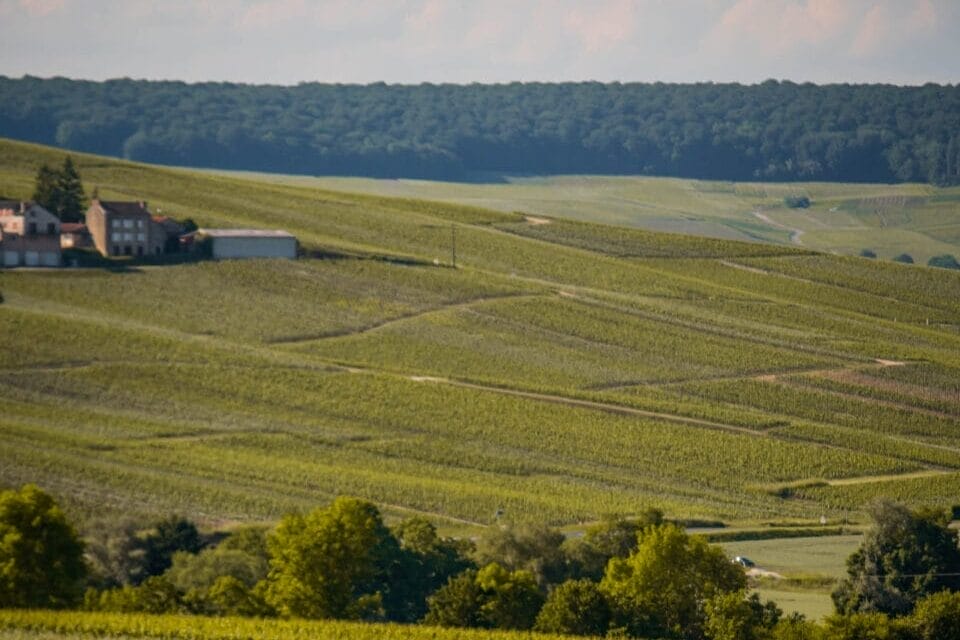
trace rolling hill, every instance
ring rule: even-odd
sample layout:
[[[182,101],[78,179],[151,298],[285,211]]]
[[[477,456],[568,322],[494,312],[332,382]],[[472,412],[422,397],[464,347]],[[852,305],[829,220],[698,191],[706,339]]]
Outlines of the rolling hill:
[[[422,513],[449,527],[490,525],[500,509],[505,520],[567,524],[657,506],[673,517],[747,522],[856,517],[863,505],[881,493],[914,504],[952,505],[960,488],[960,273],[818,253],[801,247],[707,239],[556,218],[414,199],[355,194],[298,184],[163,168],[77,154],[80,175],[106,199],[147,199],[154,210],[209,226],[281,227],[299,236],[306,255],[298,261],[203,262],[165,266],[119,265],[114,269],[0,271],[0,335],[0,484],[39,483],[79,513],[181,513],[212,523],[274,519],[288,510],[309,508],[344,492],[374,500],[392,515]],[[64,151],[3,140],[0,144],[0,194],[28,198],[38,163],[59,163]]]
[[[879,259],[890,260],[907,253],[917,263],[925,264],[932,256],[946,254],[960,255],[960,187],[939,188],[924,184],[776,183],[724,182],[666,178],[590,176],[510,177],[498,183],[458,183],[412,180],[291,176],[241,173],[234,175],[272,182],[396,197],[419,198],[484,207],[506,212],[516,211],[660,231],[726,239],[780,244],[845,255],[859,255],[864,249],[874,252]],[[806,196],[812,204],[809,208],[788,208],[783,202],[790,196]]]

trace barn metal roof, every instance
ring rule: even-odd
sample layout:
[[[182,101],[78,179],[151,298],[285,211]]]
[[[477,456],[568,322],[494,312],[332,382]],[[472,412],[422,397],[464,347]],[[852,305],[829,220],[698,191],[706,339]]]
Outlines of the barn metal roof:
[[[197,233],[203,235],[214,238],[296,238],[291,234],[282,230],[252,229],[199,229]]]

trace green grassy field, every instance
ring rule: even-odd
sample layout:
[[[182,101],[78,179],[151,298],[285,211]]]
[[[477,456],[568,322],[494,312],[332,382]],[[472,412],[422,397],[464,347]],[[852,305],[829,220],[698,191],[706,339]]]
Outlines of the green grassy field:
[[[570,221],[528,221],[520,214],[470,206],[324,190],[313,180],[228,176],[160,168],[76,155],[84,181],[108,198],[147,199],[154,210],[209,226],[281,227],[297,235],[307,255],[296,262],[248,261],[100,269],[0,271],[0,332],[8,338],[0,354],[0,484],[35,482],[55,493],[79,518],[91,513],[163,514],[176,511],[210,524],[274,519],[288,510],[309,508],[346,492],[376,501],[391,518],[421,512],[449,529],[485,527],[501,509],[508,520],[569,525],[655,506],[672,517],[717,518],[730,522],[855,517],[877,495],[892,495],[914,504],[951,505],[960,481],[960,331],[960,273],[812,253],[803,247],[703,239]],[[680,201],[670,180],[636,189],[671,206],[719,214],[731,199],[774,201],[785,187],[699,184]],[[0,194],[28,198],[37,164],[62,160],[59,150],[0,141]],[[810,195],[838,207],[862,192],[858,186],[820,185]],[[584,199],[601,186],[609,199],[631,179],[583,180]],[[452,224],[456,225],[457,269],[450,268]],[[534,181],[518,186],[543,194],[549,187]]]
[[[412,180],[392,180],[239,174],[274,183],[410,198],[421,198],[477,206],[507,212],[522,211],[537,216],[548,216],[716,238],[770,242],[856,256],[864,249],[872,249],[882,260],[908,253],[920,264],[932,256],[947,253],[960,255],[960,188],[941,189],[921,184],[886,185],[821,183],[732,183],[667,178],[591,176],[509,177],[494,183],[453,183]],[[805,195],[813,201],[810,209],[788,209],[783,202],[784,196]]]

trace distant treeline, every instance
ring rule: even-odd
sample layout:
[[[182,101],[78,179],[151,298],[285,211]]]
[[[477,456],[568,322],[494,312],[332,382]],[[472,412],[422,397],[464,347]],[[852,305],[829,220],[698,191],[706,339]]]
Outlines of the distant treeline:
[[[302,84],[290,87],[215,83],[193,84],[122,79],[100,82],[0,77],[0,136],[155,163],[310,174],[465,179],[488,173],[554,174],[559,173],[638,174],[736,180],[920,181],[941,184],[960,184],[960,86],[818,85],[771,81],[757,85],[721,84],[519,83],[496,85],[354,85]]]

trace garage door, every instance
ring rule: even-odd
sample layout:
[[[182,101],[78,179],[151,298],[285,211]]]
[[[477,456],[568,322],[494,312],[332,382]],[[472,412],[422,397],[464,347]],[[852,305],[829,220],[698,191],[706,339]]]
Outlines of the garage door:
[[[7,250],[2,252],[3,254],[3,262],[4,266],[19,266],[19,254],[17,251]]]
[[[24,264],[27,266],[39,266],[40,262],[40,256],[39,252],[35,251],[27,251],[24,255]]]
[[[60,254],[56,252],[43,252],[41,255],[41,264],[44,266],[55,267],[60,265]]]

